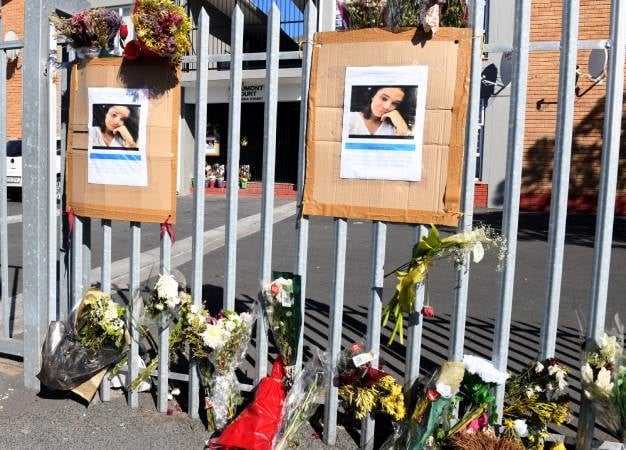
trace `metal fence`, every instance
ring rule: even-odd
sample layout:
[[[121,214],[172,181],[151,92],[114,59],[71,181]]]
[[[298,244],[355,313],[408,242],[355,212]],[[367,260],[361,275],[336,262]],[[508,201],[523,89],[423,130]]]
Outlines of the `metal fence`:
[[[599,200],[593,262],[593,287],[589,306],[587,338],[598,339],[604,330],[622,111],[625,37],[623,1],[612,0],[610,38],[606,41],[578,41],[578,0],[568,1],[563,9],[563,41],[537,44],[529,42],[530,3],[516,0],[514,46],[493,43],[482,46],[483,0],[477,0],[472,10],[473,38],[469,108],[463,181],[463,214],[459,229],[465,231],[472,229],[473,203],[482,52],[513,52],[513,71],[502,232],[510,243],[497,295],[497,316],[491,357],[498,368],[506,371],[510,345],[511,316],[516,259],[529,51],[561,50],[557,133],[549,233],[549,254],[546,267],[545,320],[541,331],[540,352],[544,358],[555,354],[561,281],[573,116],[574,87],[576,72],[576,53],[578,48],[607,48],[610,53]],[[6,178],[0,176],[0,259],[2,286],[0,353],[24,358],[24,384],[36,390],[42,340],[49,320],[65,318],[91,280],[91,220],[77,217],[69,255],[59,235],[49,152],[40,152],[39,148],[54,148],[50,111],[56,111],[52,70],[60,67],[48,55],[49,29],[41,0],[28,3],[24,55],[24,84],[30,91],[24,98],[24,135],[23,240],[24,277],[22,298],[9,297],[8,284]],[[298,192],[302,194],[305,166],[306,105],[313,37],[317,17],[315,5],[309,3],[305,14],[302,52],[280,52],[281,18],[275,4],[268,11],[266,52],[243,53],[244,15],[239,5],[233,9],[229,56],[209,55],[209,17],[203,8],[199,13],[196,54],[184,61],[196,65],[195,177],[200,187],[204,178],[204,147],[206,128],[208,63],[227,60],[230,67],[230,88],[228,173],[237,173],[239,162],[241,87],[244,61],[261,61],[267,67],[263,156],[263,190],[261,220],[262,247],[258,278],[270,282],[272,259],[276,118],[279,59],[302,58],[302,103],[300,121]],[[329,341],[326,349],[335,363],[341,346],[348,223],[344,218],[335,218]],[[366,343],[379,354],[386,223],[372,223],[372,260]],[[223,308],[234,309],[237,262],[237,177],[229,177],[226,217]],[[160,358],[158,372],[158,411],[166,412],[168,378],[189,382],[188,412],[191,417],[198,417],[198,375],[192,361],[189,373],[169,372],[167,356],[168,327],[165,318],[159,330]],[[193,199],[192,270],[189,283],[194,303],[200,306],[202,295],[204,212],[204,193],[196,188]],[[462,359],[467,321],[469,259],[465,270],[459,271],[451,326],[448,358],[455,360]],[[419,374],[422,345],[422,323],[418,319],[409,325],[405,362],[405,387],[413,386]],[[140,261],[141,223],[129,223],[133,243],[128,259],[129,293],[137,291],[152,261]],[[295,224],[297,237],[294,271],[302,276],[302,299],[306,298],[309,217],[299,216]],[[100,221],[103,244],[100,282],[102,290],[111,291],[111,221]],[[324,439],[329,445],[335,442],[337,417],[337,389],[329,381],[325,402]],[[256,382],[267,373],[268,349],[267,326],[261,318],[256,327]],[[590,448],[594,425],[593,413],[583,397],[578,436],[579,448]],[[6,50],[21,47],[22,42],[0,44],[0,110],[6,111]],[[171,271],[172,247],[168,233],[161,238],[160,255],[154,257],[162,274]],[[14,336],[11,323],[16,304],[23,304],[24,338]],[[138,331],[134,328],[128,378],[137,377]],[[367,418],[362,425],[361,446],[371,446],[375,423]],[[6,144],[6,117],[0,119],[0,149]],[[62,65],[61,90],[67,90],[67,64]],[[138,394],[132,391],[127,398],[130,407],[138,407]],[[423,289],[419,289],[415,306],[416,316],[423,303]],[[100,391],[105,402],[110,394],[105,381]],[[415,240],[419,239],[423,228],[416,224]],[[0,159],[0,173],[6,169],[4,157]],[[504,396],[501,388],[497,393],[500,407]]]

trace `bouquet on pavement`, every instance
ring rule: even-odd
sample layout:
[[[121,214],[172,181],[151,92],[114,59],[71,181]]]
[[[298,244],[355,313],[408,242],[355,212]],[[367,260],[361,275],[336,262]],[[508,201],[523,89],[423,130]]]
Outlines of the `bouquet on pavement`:
[[[344,403],[346,410],[352,413],[357,420],[362,420],[370,414],[376,412],[387,414],[395,421],[403,420],[406,413],[403,389],[392,376],[372,366],[371,362],[374,358],[373,352],[365,352],[364,346],[360,343],[356,343],[340,353],[333,382],[338,388],[338,392]]]
[[[285,367],[280,356],[274,361],[271,371],[271,375],[262,379],[257,387],[254,399],[241,413],[223,432],[216,440],[211,440],[207,443],[210,448],[228,448],[248,450],[271,450],[276,435],[281,423],[281,417],[286,394],[284,383]]]
[[[555,358],[531,362],[519,375],[513,375],[506,384],[503,414],[503,434],[511,436],[523,444],[526,449],[538,449],[543,447],[545,438],[549,437],[548,428],[549,424],[561,425],[567,422],[570,413],[569,400],[566,390],[568,385],[567,378],[567,371]]]
[[[293,380],[302,323],[301,300],[301,276],[286,272],[273,272],[274,281],[262,287],[262,295],[263,303],[273,337],[286,368],[286,377]]]
[[[626,356],[624,352],[624,328],[617,314],[615,320],[615,331],[611,336],[605,333],[597,344],[597,350],[586,354],[585,363],[581,369],[582,385],[585,395],[591,402],[598,417],[609,430],[619,439],[626,440]]]
[[[189,345],[192,357],[196,360],[204,394],[204,402],[207,415],[207,422],[209,430],[213,432],[223,429],[235,416],[237,407],[241,402],[240,392],[235,372],[246,353],[254,320],[254,314],[244,313],[239,314],[233,311],[224,311],[216,317],[211,317],[208,312],[193,305],[189,305],[185,315],[185,326],[184,335]]]
[[[304,366],[303,370],[299,372],[292,387],[287,395],[283,409],[281,429],[276,439],[274,450],[284,450],[288,448],[299,447],[300,443],[298,439],[301,428],[310,418],[313,415],[319,404],[323,404],[323,398],[325,391],[325,381],[327,373],[318,354]]]
[[[55,321],[51,322],[42,349],[42,368],[37,376],[44,385],[59,390],[73,390],[88,401],[92,399],[108,366],[112,365],[122,357],[130,341],[126,321],[127,313],[126,308],[114,302],[108,294],[96,289],[89,289],[71,314],[69,322]]]

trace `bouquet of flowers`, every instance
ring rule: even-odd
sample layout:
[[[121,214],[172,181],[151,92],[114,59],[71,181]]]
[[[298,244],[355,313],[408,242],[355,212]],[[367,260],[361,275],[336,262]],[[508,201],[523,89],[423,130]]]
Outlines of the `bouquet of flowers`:
[[[293,378],[293,371],[296,359],[302,323],[300,289],[300,276],[286,272],[273,272],[274,280],[262,288],[261,293],[270,328],[274,339],[286,368],[288,378]]]
[[[581,369],[582,385],[586,397],[590,399],[597,415],[618,439],[626,439],[626,355],[624,355],[624,329],[617,315],[615,319],[617,330],[615,335],[604,334],[597,345],[597,350],[586,355],[585,362]]]
[[[391,416],[393,420],[399,421],[403,419],[406,413],[402,388],[392,376],[371,366],[373,356],[372,352],[365,352],[362,344],[356,343],[340,354],[336,370],[336,375],[333,381],[348,410],[352,411],[356,420],[361,420],[373,412],[380,412]]]
[[[148,300],[146,307],[146,312],[153,317],[157,317],[165,311],[175,312],[175,311],[181,304],[186,295],[186,294],[179,292],[179,283],[173,275],[160,275]]]
[[[206,310],[190,305],[184,319],[185,324],[184,335],[189,345],[192,356],[196,359],[203,388],[208,427],[212,431],[221,430],[235,415],[237,406],[241,401],[237,380],[235,372],[245,355],[255,315],[248,313],[239,314],[233,311],[224,311],[215,318],[211,317]]]
[[[303,369],[298,375],[285,400],[282,416],[282,425],[274,446],[274,450],[283,450],[289,447],[295,447],[299,446],[298,436],[301,428],[309,419],[314,413],[320,403],[324,403],[322,397],[325,391],[324,382],[326,375],[322,362],[319,356],[315,356]]]
[[[94,8],[80,11],[67,18],[62,18],[55,13],[51,17],[51,21],[55,27],[58,36],[63,36],[71,40],[72,46],[76,49],[78,58],[93,57],[98,55],[102,49],[113,50],[115,38],[120,28],[122,21],[118,14],[113,11],[107,10],[103,8]]]
[[[542,448],[544,439],[549,436],[548,429],[549,424],[560,425],[568,421],[570,410],[568,396],[565,391],[567,384],[567,370],[553,358],[540,361],[535,361],[528,365],[520,374],[512,376],[506,386],[503,413],[504,433],[510,435],[524,443],[525,447],[531,449]]]
[[[90,401],[104,374],[104,369],[120,359],[130,341],[127,331],[126,318],[126,308],[112,301],[109,295],[97,289],[90,289],[85,294],[73,313],[73,320],[69,323],[55,321],[50,323],[47,336],[42,349],[42,368],[37,376],[44,385],[61,390],[74,390],[86,399]]]
[[[136,38],[125,45],[124,50],[124,57],[131,60],[135,59],[142,55],[149,58],[166,58],[176,61],[186,54],[191,48],[189,36],[191,29],[191,22],[184,9],[180,6],[175,5],[171,0],[136,0],[132,20],[135,28]]]
[[[505,252],[505,240],[486,227],[479,227],[467,233],[459,233],[441,239],[438,229],[433,225],[428,233],[414,246],[411,259],[406,265],[406,271],[397,271],[396,275],[399,281],[394,296],[384,307],[382,313],[382,325],[385,326],[391,317],[396,322],[389,340],[390,346],[398,334],[401,345],[403,341],[403,314],[412,312],[415,299],[415,287],[426,279],[429,269],[437,260],[447,257],[452,257],[458,269],[462,268],[465,256],[469,253],[473,254],[473,260],[476,264],[483,259],[485,246],[497,246],[500,250],[498,256],[500,260],[504,258]],[[428,311],[430,315],[435,314],[431,307]]]

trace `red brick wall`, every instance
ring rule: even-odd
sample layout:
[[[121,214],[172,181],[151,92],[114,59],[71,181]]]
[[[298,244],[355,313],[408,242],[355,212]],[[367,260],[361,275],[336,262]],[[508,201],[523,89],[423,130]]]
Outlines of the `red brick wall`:
[[[559,52],[532,52],[529,61],[529,75],[526,120],[525,149],[521,206],[526,209],[549,210],[556,120],[559,61]],[[594,86],[592,80],[580,77],[578,82],[579,94],[575,99],[574,128],[569,199],[570,211],[593,211],[597,203],[606,83]],[[531,41],[560,40],[562,0],[534,0],[532,4]],[[581,0],[579,39],[607,39],[609,34],[610,0]],[[616,208],[619,213],[626,214],[626,145],[621,146]],[[578,62],[581,73],[586,73],[589,51],[578,51]]]
[[[7,69],[7,137],[10,139],[21,137],[22,129],[21,125],[22,117],[22,76],[21,69],[23,61],[23,54],[21,50],[18,59],[14,62],[8,64]],[[19,39],[24,39],[24,0],[2,0],[2,35],[3,39],[8,29],[17,33]]]

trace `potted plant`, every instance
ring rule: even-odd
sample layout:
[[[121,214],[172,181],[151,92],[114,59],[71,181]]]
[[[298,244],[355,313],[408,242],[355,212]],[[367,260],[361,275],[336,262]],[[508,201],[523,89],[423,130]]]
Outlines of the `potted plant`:
[[[216,188],[224,188],[225,184],[224,175],[225,170],[224,165],[218,164],[217,163],[213,165],[213,169],[216,178],[215,185]]]
[[[240,188],[245,189],[247,188],[247,185],[250,178],[250,166],[248,165],[241,165],[239,171],[239,180]]]
[[[210,164],[206,164],[205,169],[205,175],[206,179],[205,183],[205,187],[212,188],[216,187],[215,186],[216,178],[213,168]]]

